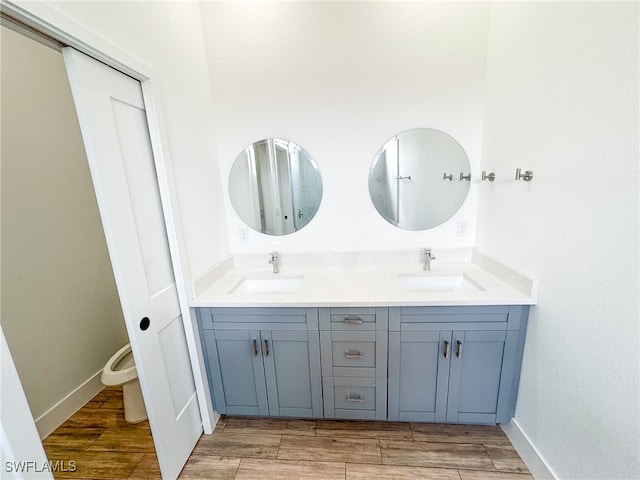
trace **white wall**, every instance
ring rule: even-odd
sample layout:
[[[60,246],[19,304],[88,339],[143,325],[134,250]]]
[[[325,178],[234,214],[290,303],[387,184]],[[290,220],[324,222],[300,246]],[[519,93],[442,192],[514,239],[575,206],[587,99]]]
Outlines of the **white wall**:
[[[390,137],[404,130],[420,127],[437,128],[453,136],[466,150],[475,178],[479,176],[484,81],[489,10],[488,3],[422,2],[204,2],[202,7],[215,113],[215,131],[232,252],[302,251],[407,249],[425,247],[461,247],[474,245],[478,185],[473,183],[467,202],[453,219],[436,228],[422,232],[401,231],[379,217],[368,196],[368,173],[375,154]],[[249,231],[249,243],[240,243],[239,230],[243,225],[229,202],[226,182],[232,163],[245,146],[267,137],[279,137],[299,143],[316,161],[323,177],[324,191],[321,207],[313,221],[298,233],[281,237],[272,237]],[[456,220],[468,220],[470,233],[464,238],[456,237]]]
[[[61,53],[1,26],[2,81],[1,85],[2,153],[1,161],[2,181],[1,319],[4,330],[34,418],[40,417],[101,370],[112,354],[128,342],[127,335],[72,97]]]
[[[477,248],[533,274],[541,283],[539,302],[531,314],[515,420],[556,476],[563,479],[640,479],[639,356],[639,298],[638,95],[639,23],[637,2],[567,2],[499,3],[492,5],[487,68],[488,89],[483,140],[483,168],[495,169],[498,179],[480,194]],[[516,166],[533,170],[535,178],[529,183],[512,181]]]
[[[210,87],[205,56],[199,2],[188,1],[150,2],[77,2],[57,1],[50,3],[65,15],[122,50],[152,67],[157,73],[163,101],[162,107],[169,141],[169,153],[177,190],[184,239],[191,279],[196,279],[229,253],[226,224],[222,202],[221,180],[217,161]]]

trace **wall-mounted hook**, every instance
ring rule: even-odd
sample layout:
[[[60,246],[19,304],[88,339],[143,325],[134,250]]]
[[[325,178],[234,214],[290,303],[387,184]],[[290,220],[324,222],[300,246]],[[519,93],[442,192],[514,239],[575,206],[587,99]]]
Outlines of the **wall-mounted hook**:
[[[470,181],[471,177],[471,176],[470,172],[466,177],[462,171],[460,174],[460,178],[461,182],[463,180]]]
[[[533,173],[531,170],[527,170],[523,173],[521,173],[521,169],[517,167],[515,176],[515,180],[519,180],[521,179],[525,181],[531,181],[533,177]]]
[[[452,181],[453,177],[453,175],[452,174],[448,174],[448,176],[446,172],[444,173],[443,174],[443,180],[447,180]]]
[[[411,180],[411,176],[410,175],[408,176],[399,176],[395,177],[395,179],[400,180],[407,180],[405,179]]]
[[[488,174],[487,175],[486,171],[482,171],[482,175],[481,180],[483,181],[488,180],[492,182],[495,180],[495,173],[492,172]]]

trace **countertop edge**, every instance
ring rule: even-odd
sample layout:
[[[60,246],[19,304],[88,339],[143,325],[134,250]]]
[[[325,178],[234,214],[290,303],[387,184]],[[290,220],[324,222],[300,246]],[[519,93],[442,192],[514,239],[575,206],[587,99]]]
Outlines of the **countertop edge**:
[[[224,308],[247,308],[284,307],[301,307],[305,308],[324,307],[339,307],[343,308],[356,307],[403,307],[456,306],[516,306],[518,305],[529,306],[537,304],[534,299],[522,299],[513,299],[487,300],[482,301],[470,300],[406,301],[384,302],[386,301],[334,302],[329,301],[321,302],[298,301],[280,302],[242,302],[241,304],[237,302],[193,302],[189,305],[194,308],[215,308],[219,307]]]

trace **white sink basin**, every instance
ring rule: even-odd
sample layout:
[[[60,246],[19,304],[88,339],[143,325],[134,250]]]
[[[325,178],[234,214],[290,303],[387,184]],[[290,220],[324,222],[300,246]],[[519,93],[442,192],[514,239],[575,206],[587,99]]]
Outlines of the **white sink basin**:
[[[463,273],[452,273],[427,272],[416,274],[399,274],[400,281],[405,289],[412,291],[484,291],[485,289],[479,284]]]
[[[269,277],[245,277],[232,288],[228,293],[248,293],[263,294],[286,293],[296,293],[304,281],[304,276],[271,276]]]

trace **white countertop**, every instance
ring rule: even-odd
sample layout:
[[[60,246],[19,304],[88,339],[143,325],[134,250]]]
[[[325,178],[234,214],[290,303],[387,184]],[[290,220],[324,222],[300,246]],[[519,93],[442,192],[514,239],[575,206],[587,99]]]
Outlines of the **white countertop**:
[[[494,259],[475,251],[468,254],[433,251],[439,259],[432,262],[431,272],[424,272],[419,254],[411,252],[356,254],[356,261],[336,261],[347,257],[343,255],[328,254],[292,255],[280,254],[282,259],[279,273],[273,275],[271,265],[267,264],[268,255],[254,256],[248,262],[246,258],[235,258],[214,276],[209,276],[210,286],[192,299],[189,305],[196,307],[328,307],[387,306],[512,305],[529,305],[537,303],[538,281],[507,267]],[[431,276],[461,274],[482,289],[443,291],[414,291],[406,289],[400,279],[400,275]],[[245,278],[287,278],[303,277],[302,283],[295,293],[258,293],[234,290]]]

